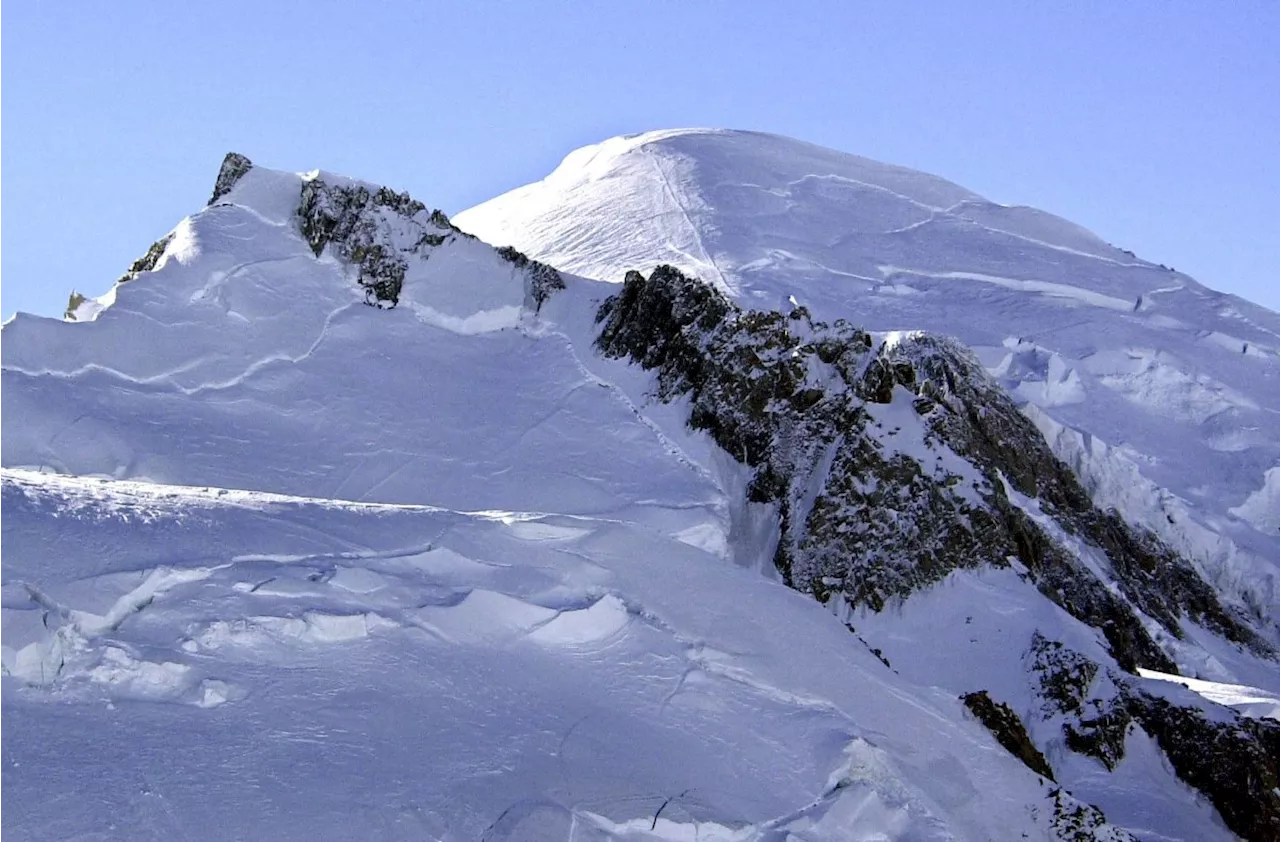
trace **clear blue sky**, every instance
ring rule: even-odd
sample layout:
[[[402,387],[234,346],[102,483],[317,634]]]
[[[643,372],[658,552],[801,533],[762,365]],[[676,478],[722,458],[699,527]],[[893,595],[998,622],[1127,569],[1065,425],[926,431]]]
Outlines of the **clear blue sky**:
[[[1280,223],[1273,201],[1280,191],[1280,3],[1275,0],[1004,2],[585,2],[224,2],[8,3],[3,10],[3,310],[60,314],[71,288],[98,295],[155,239],[205,202],[223,152],[236,149],[267,166],[298,170],[320,167],[391,185],[452,213],[546,174],[571,149],[617,134],[690,124],[775,132],[941,175],[998,201],[1033,205],[1060,214],[1151,260],[1172,265],[1213,286],[1280,309]]]

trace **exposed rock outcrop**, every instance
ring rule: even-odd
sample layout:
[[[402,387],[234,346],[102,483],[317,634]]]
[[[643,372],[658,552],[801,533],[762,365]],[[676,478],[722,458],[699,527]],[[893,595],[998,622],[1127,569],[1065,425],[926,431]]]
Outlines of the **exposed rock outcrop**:
[[[1280,838],[1280,722],[1249,718],[1205,700],[1197,705],[1175,702],[1144,689],[1134,679],[1105,671],[1100,665],[1060,643],[1035,636],[1028,656],[1046,721],[1061,718],[1064,743],[1070,750],[1096,759],[1111,772],[1126,758],[1126,739],[1135,728],[1154,738],[1179,778],[1205,795],[1212,802],[1229,828],[1249,841]]]
[[[173,240],[174,234],[170,233],[153,243],[144,255],[133,262],[127,271],[118,279],[115,283],[125,283],[135,279],[144,272],[153,271],[157,266],[165,251]]]
[[[318,257],[329,247],[338,258],[357,268],[357,281],[366,291],[366,303],[385,309],[398,305],[411,260],[428,260],[432,250],[457,237],[475,239],[456,228],[442,210],[430,210],[406,193],[398,193],[385,187],[375,188],[359,183],[331,183],[319,174],[304,181],[297,213],[301,233]],[[565,288],[562,276],[554,268],[533,260],[513,249],[496,249],[499,256],[511,263],[523,276],[526,307],[537,312],[554,292]]]
[[[529,258],[521,252],[509,246],[496,248],[499,256],[511,263],[526,274],[525,292],[526,296],[525,306],[532,309],[537,313],[554,292],[564,290],[565,284],[562,275],[553,267]]]
[[[977,691],[963,695],[962,699],[966,707],[995,737],[1002,746],[1034,772],[1053,781],[1054,774],[1047,760],[1031,740],[1022,722],[1008,705],[994,701],[986,691]]]
[[[1172,672],[1177,669],[1144,627],[1141,615],[1150,616],[1177,638],[1184,619],[1200,622],[1230,639],[1268,650],[1245,623],[1222,606],[1191,565],[1156,539],[1095,508],[1069,469],[1052,455],[1043,438],[967,350],[950,339],[918,334],[877,338],[844,322],[816,323],[802,307],[785,314],[744,310],[710,286],[663,265],[646,278],[635,271],[600,309],[598,348],[608,356],[629,358],[656,373],[656,396],[666,402],[685,395],[690,401],[689,426],[707,431],[728,454],[754,469],[750,499],[777,504],[781,524],[775,564],[788,584],[825,602],[835,598],[877,610],[941,579],[955,569],[1019,564],[1044,595],[1103,634],[1116,661],[1127,671],[1140,666]],[[1110,558],[1119,595],[1048,531],[1044,522]]]
[[[232,190],[235,185],[253,166],[249,158],[238,153],[229,152],[224,158],[217,176],[211,198],[207,204],[212,205]]]

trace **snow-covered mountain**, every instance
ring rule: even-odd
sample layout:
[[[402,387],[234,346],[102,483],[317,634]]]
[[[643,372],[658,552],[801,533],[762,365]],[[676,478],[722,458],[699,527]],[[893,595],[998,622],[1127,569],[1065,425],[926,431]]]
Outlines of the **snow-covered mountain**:
[[[1280,607],[1280,315],[1241,299],[1209,290],[1184,274],[1137,258],[1067,221],[1031,208],[998,205],[943,179],[772,135],[724,130],[673,130],[616,138],[574,152],[546,179],[518,189],[456,216],[460,227],[491,242],[507,244],[568,271],[611,281],[665,262],[713,283],[748,307],[786,310],[792,297],[821,319],[846,318],[869,330],[923,330],[957,337],[972,349],[1000,382],[1021,401],[1060,457],[1077,471],[1094,499],[1163,536],[1236,603],[1249,606],[1275,627]]]
[[[934,207],[942,236],[902,266],[977,275],[976,253],[1015,264],[992,230],[1017,228],[1025,248],[1086,259],[1092,237],[1046,215],[996,208],[940,180],[758,134],[683,132],[612,141],[575,154],[547,181],[459,217],[505,249],[491,247],[405,194],[328,173],[275,173],[229,154],[209,204],[155,243],[104,296],[73,295],[65,322],[20,314],[3,326],[3,503],[4,829],[25,838],[788,839],[1207,839],[1268,838],[1280,819],[1273,571],[1267,495],[1214,502],[1236,465],[1275,456],[1274,421],[1234,451],[1194,453],[1205,495],[1183,499],[1129,440],[1073,424],[1063,406],[1124,430],[1147,403],[1064,351],[1023,340],[991,374],[990,348],[955,326],[936,333],[866,332],[943,326],[942,279],[890,277],[873,290],[806,262],[818,228],[905,227],[894,202]],[[1067,308],[1121,344],[1198,310],[1107,310],[1033,275],[1028,257],[1023,286],[953,283],[956,319],[976,318],[979,290],[1001,290],[981,329],[1012,334]],[[1230,363],[1272,374],[1232,386],[1264,416],[1277,358],[1262,341]],[[1150,533],[1151,509],[1109,509],[1121,484],[1163,501],[1175,522]],[[1209,420],[1173,418],[1168,435],[1210,450]],[[1250,321],[1246,341],[1275,325],[1275,315],[1229,300]],[[1038,381],[1045,395],[1075,388],[1082,401],[1019,404]],[[1191,281],[1126,257],[1139,268],[1211,297]],[[733,261],[717,241],[773,255]],[[762,222],[764,194],[792,209]],[[738,185],[714,203],[703,192],[713,184]],[[1177,368],[1168,342],[1151,365]],[[1236,406],[1221,428],[1253,418]]]
[[[462,228],[575,272],[614,281],[665,262],[713,284],[743,306],[788,312],[798,305],[819,320],[845,319],[872,331],[920,330],[959,338],[1013,398],[1100,509],[1114,511],[1190,563],[1228,607],[1246,616],[1272,642],[1277,636],[1277,565],[1280,561],[1280,316],[1248,302],[1208,290],[1188,277],[1108,244],[1077,225],[1030,208],[1001,206],[940,178],[775,136],[739,131],[686,129],[615,138],[574,152],[548,177],[457,215]],[[1225,682],[1275,682],[1273,663],[1257,669],[1224,655],[1166,640],[1163,644],[1182,673]],[[938,682],[954,652],[925,658],[915,675]],[[913,596],[902,609],[906,614],[935,614],[939,608]],[[862,631],[885,623],[891,611],[860,617]],[[964,689],[974,681],[966,663],[952,686]],[[1102,568],[1121,569],[1110,546]],[[876,539],[844,550],[865,555]]]

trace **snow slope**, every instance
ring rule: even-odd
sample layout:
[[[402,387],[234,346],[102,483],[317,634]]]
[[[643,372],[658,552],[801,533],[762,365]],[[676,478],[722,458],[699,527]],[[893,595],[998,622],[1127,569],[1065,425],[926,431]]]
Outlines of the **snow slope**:
[[[339,175],[277,173],[245,164],[204,209],[180,223],[139,270],[68,322],[19,315],[3,327],[3,701],[6,726],[3,829],[24,838],[227,838],[933,840],[1128,838],[1069,791],[1142,839],[1232,839],[1212,804],[1173,775],[1155,743],[1134,727],[1130,753],[1113,773],[1053,742],[1052,722],[1035,721],[1022,653],[1039,630],[1114,669],[1098,634],[1040,596],[1014,569],[958,572],[892,610],[858,617],[790,590],[770,576],[777,513],[745,499],[749,471],[685,424],[686,405],[654,401],[650,373],[594,352],[597,307],[615,287],[571,275],[543,306],[530,300],[535,268],[463,234],[420,206]],[[1057,784],[1034,773],[1000,746],[957,698],[980,682],[1024,717],[1054,763]],[[1210,680],[1278,691],[1274,666],[1207,632],[1179,643]],[[360,283],[392,255],[406,260],[396,308],[371,307]],[[960,189],[900,171],[886,184],[923,202],[968,201]],[[349,216],[300,218],[301,197],[317,185],[360,209]],[[953,625],[931,628],[933,618],[994,617],[972,633],[981,654],[960,658]],[[1165,681],[1177,700],[1227,722],[1234,714]],[[1031,213],[1017,223],[1038,231],[1047,221]]]
[[[1273,626],[1280,617],[1280,534],[1276,527],[1275,481],[1280,463],[1280,314],[1206,288],[1187,276],[1135,257],[1071,223],[1034,209],[999,205],[940,178],[776,136],[738,131],[687,128],[615,138],[573,152],[547,177],[457,215],[459,226],[491,242],[512,244],[529,255],[586,276],[619,282],[626,271],[668,263],[718,285],[747,307],[788,310],[792,298],[823,319],[842,317],[871,330],[923,330],[956,336],[976,351],[993,374],[1025,405],[1059,455],[1076,469],[1099,504],[1153,530],[1194,561],[1231,603],[1262,613]]]
[[[594,518],[355,503],[269,494],[48,476],[5,470],[4,481],[6,728],[4,829],[30,839],[102,838],[515,839],[978,839],[1016,829],[1042,839],[1051,791],[963,716],[955,696],[915,686],[887,670],[814,602],[717,557],[638,525]]]

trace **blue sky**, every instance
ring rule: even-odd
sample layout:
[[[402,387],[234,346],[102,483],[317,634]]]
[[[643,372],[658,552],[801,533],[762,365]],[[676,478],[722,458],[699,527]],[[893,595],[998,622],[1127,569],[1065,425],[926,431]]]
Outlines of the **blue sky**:
[[[622,133],[686,125],[722,126],[774,132],[939,174],[998,201],[1033,205],[1069,218],[1148,259],[1172,265],[1209,285],[1280,309],[1280,224],[1272,202],[1280,187],[1280,4],[1274,0],[1074,2],[578,2],[230,2],[213,3],[10,3],[3,9],[2,48],[4,141],[3,310],[60,314],[70,288],[98,295],[157,237],[204,204],[223,153],[235,149],[268,166],[298,170],[320,167],[407,189],[426,203],[454,212],[546,174],[573,148]]]

